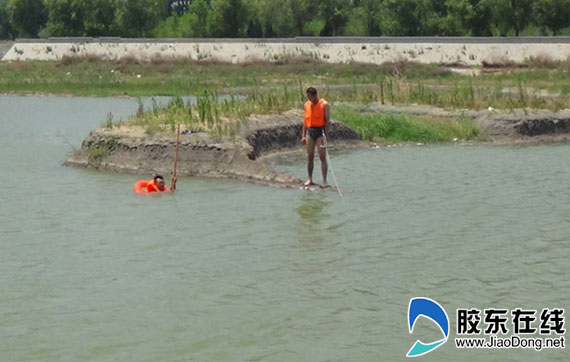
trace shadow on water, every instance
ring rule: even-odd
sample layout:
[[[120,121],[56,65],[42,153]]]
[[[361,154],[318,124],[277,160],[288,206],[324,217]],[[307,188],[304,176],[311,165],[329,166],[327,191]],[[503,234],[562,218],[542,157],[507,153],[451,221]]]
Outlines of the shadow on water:
[[[299,218],[297,235],[299,241],[312,249],[321,247],[318,245],[325,241],[326,225],[323,225],[323,221],[330,216],[326,211],[330,206],[331,202],[323,199],[322,195],[315,193],[307,192],[301,199],[301,205],[296,208]]]

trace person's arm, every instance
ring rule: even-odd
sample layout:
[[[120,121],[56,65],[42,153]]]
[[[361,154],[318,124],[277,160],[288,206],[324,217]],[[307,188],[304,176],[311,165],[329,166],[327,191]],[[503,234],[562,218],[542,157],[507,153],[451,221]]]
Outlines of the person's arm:
[[[306,118],[305,120],[306,114],[306,109],[307,105],[305,103],[304,109],[305,115],[304,113],[303,120],[303,124],[301,136],[301,141],[304,145],[306,142],[306,134],[307,130],[306,125]]]
[[[171,186],[169,190],[170,192],[174,192],[176,188],[176,183],[177,179],[176,176],[173,176],[171,182]]]
[[[329,104],[327,103],[325,106],[325,116],[324,114],[325,122],[325,135],[328,141],[329,138],[330,114]]]

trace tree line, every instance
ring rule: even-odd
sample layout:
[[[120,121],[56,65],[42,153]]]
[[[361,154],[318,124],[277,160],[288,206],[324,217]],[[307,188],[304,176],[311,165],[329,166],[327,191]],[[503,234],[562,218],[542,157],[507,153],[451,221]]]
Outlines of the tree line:
[[[91,37],[112,36],[125,37],[226,37],[230,38],[243,37],[260,38],[307,36],[509,36],[532,35],[570,35],[570,0],[288,0],[9,0],[0,0],[0,39],[86,36]]]

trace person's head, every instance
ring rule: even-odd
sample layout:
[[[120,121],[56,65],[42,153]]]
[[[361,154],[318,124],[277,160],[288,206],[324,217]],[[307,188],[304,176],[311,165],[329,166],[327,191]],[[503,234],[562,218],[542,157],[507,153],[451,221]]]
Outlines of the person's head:
[[[160,175],[155,175],[154,177],[154,181],[160,191],[163,191],[165,187],[165,185],[164,178]]]
[[[315,104],[319,101],[316,88],[312,87],[308,87],[310,88],[307,88],[306,93],[309,100],[314,104]]]

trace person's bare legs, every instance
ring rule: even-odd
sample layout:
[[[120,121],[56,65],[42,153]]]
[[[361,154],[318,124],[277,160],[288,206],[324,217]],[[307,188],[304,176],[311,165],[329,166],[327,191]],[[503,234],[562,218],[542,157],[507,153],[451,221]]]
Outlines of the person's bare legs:
[[[303,184],[306,186],[314,185],[313,178],[314,161],[315,145],[315,141],[312,137],[308,136],[306,139],[307,149],[307,162],[308,180]]]
[[[322,187],[328,187],[327,176],[328,170],[326,156],[326,148],[322,146],[324,146],[324,137],[319,137],[316,142],[318,149],[319,156],[321,163],[322,178],[323,180]]]

